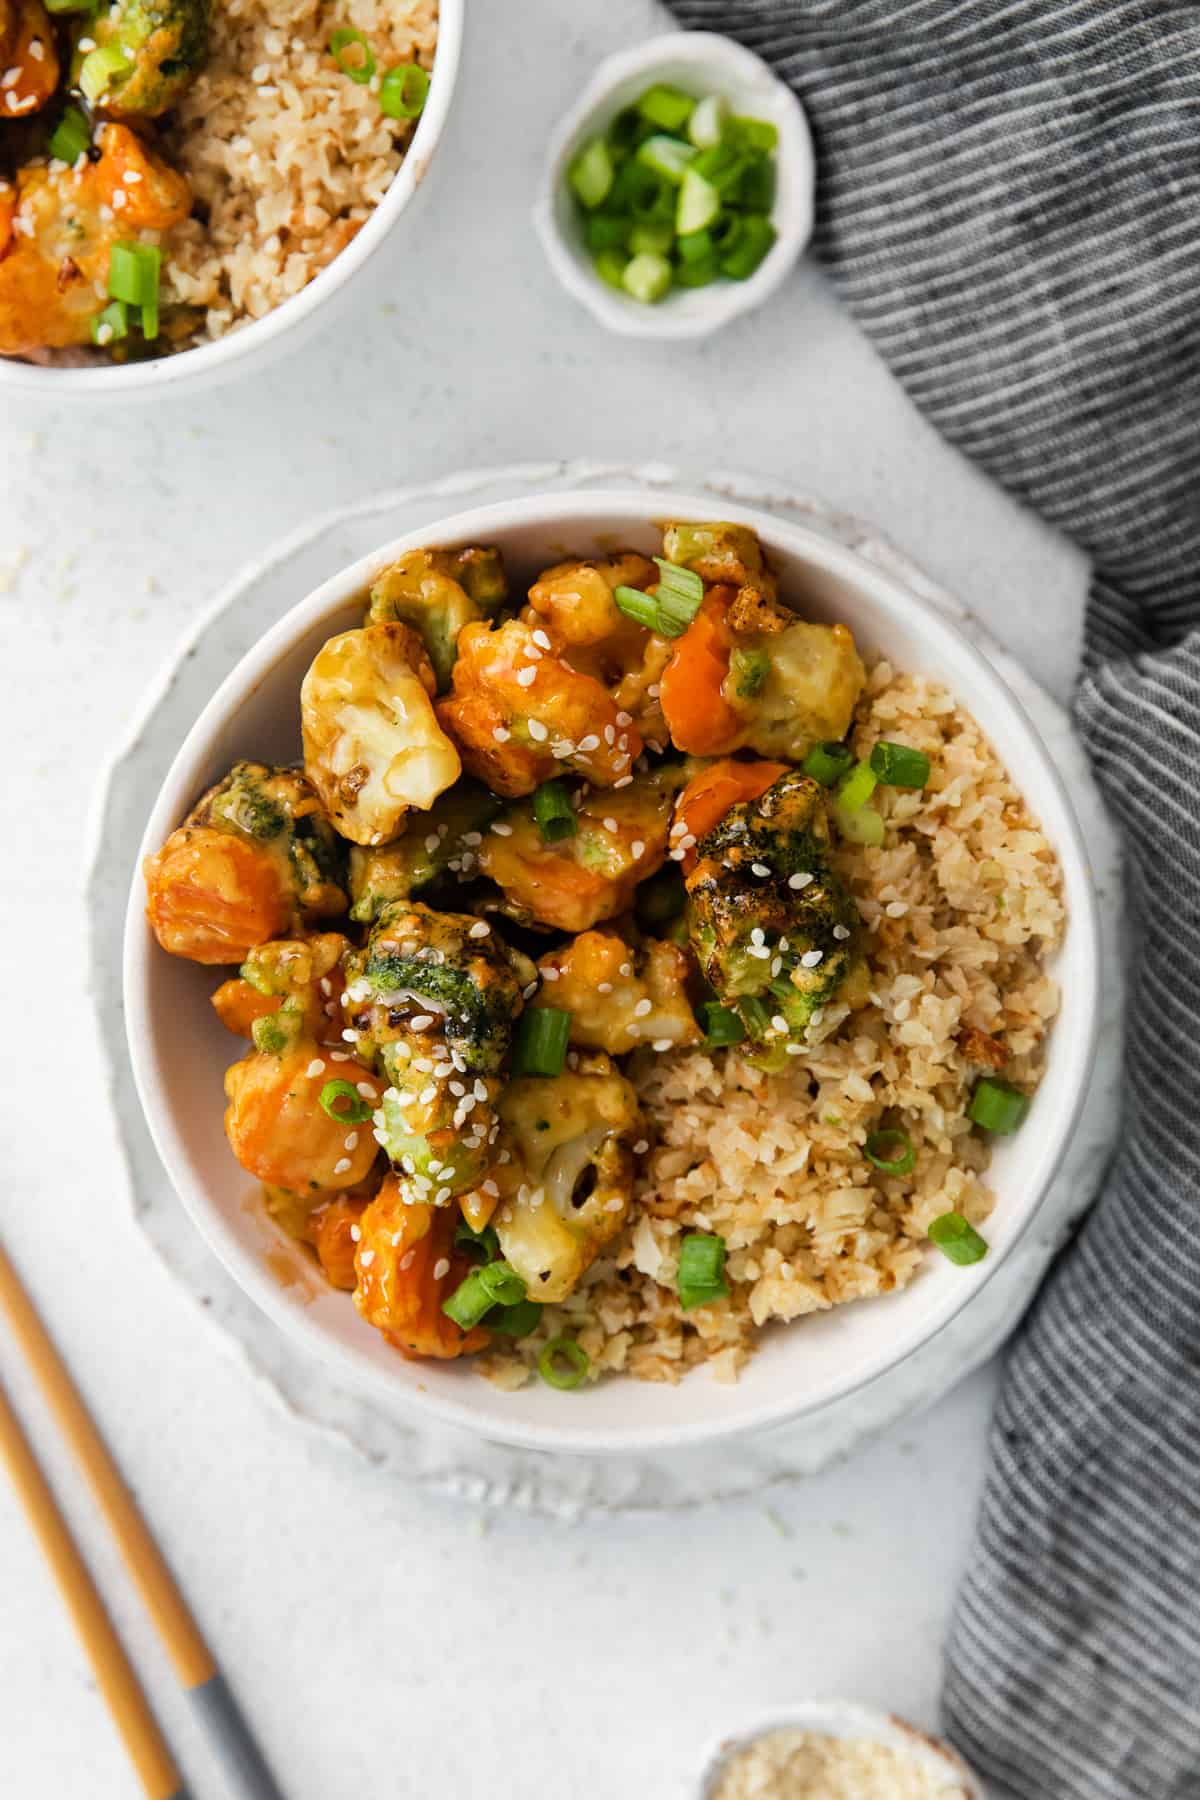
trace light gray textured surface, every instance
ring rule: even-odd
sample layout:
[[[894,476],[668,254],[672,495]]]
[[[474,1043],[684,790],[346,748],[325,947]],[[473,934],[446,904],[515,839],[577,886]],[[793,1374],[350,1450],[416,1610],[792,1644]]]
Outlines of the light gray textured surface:
[[[473,1510],[408,1491],[278,1414],[178,1295],[128,1217],[89,1008],[79,856],[94,774],[182,631],[244,559],[323,509],[392,483],[513,458],[665,459],[697,470],[745,466],[872,520],[978,612],[1061,698],[1074,665],[1084,584],[1082,560],[944,448],[912,410],[809,267],[763,312],[700,348],[656,349],[604,338],[544,275],[526,213],[546,125],[601,54],[660,22],[646,0],[525,4],[474,9],[458,108],[420,199],[337,328],[276,369],[211,395],[82,413],[12,400],[0,420],[0,570],[16,578],[0,600],[9,689],[0,719],[0,822],[13,855],[0,946],[11,1033],[0,1119],[3,1229],[262,1734],[291,1800],[543,1792],[594,1800],[682,1794],[689,1765],[726,1713],[812,1691],[846,1693],[932,1719],[942,1627],[970,1527],[993,1377],[986,1373],[852,1462],[773,1497],[659,1520],[617,1519],[577,1529],[504,1513],[484,1525]],[[0,1485],[0,1790],[21,1800],[125,1800],[132,1782],[61,1611],[8,1491]],[[44,1452],[201,1800],[223,1791],[2,1336],[0,1367]]]

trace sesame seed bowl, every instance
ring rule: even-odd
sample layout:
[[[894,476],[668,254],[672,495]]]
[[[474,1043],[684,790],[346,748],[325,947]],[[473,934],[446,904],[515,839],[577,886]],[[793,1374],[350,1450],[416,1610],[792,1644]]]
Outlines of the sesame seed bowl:
[[[969,1303],[1027,1229],[1070,1138],[1089,1074],[1097,1009],[1097,932],[1091,880],[1072,807],[1045,749],[1004,681],[958,629],[890,573],[814,530],[734,506],[721,512],[756,531],[784,583],[812,618],[845,621],[867,653],[942,681],[995,744],[1060,860],[1068,924],[1050,971],[1062,988],[1062,1004],[1027,1128],[998,1146],[988,1176],[994,1196],[986,1260],[964,1268],[930,1255],[907,1288],[769,1329],[736,1385],[716,1382],[701,1367],[675,1386],[616,1377],[565,1394],[537,1381],[510,1393],[478,1377],[465,1362],[407,1362],[361,1320],[348,1296],[330,1289],[260,1212],[251,1180],[234,1160],[222,1132],[221,1083],[236,1050],[209,1005],[213,972],[161,953],[146,926],[141,877],[133,881],[126,926],[125,1001],[131,1065],[155,1144],[188,1213],[242,1288],[308,1355],[394,1413],[447,1420],[490,1440],[545,1450],[607,1454],[694,1444],[812,1414],[902,1361]],[[550,559],[656,548],[663,520],[712,517],[712,497],[634,491],[535,495],[446,518],[388,544],[326,582],[277,621],[213,694],[179,750],[147,825],[142,849],[155,850],[205,789],[239,757],[289,762],[300,753],[298,692],[305,671],[327,638],[360,622],[362,594],[377,573],[404,551],[484,542],[500,547],[515,585],[528,582]]]

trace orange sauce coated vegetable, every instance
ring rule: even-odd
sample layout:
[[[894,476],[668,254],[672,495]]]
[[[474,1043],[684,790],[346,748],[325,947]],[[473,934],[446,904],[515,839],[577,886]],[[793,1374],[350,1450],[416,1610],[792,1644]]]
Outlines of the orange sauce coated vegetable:
[[[363,1215],[357,1249],[358,1282],[353,1299],[364,1320],[383,1331],[405,1355],[446,1360],[477,1351],[489,1342],[489,1333],[477,1327],[466,1333],[442,1311],[442,1305],[473,1267],[470,1257],[454,1247],[454,1233],[462,1215],[456,1205],[439,1208],[402,1202],[396,1177],[390,1175]]]
[[[283,890],[275,859],[263,849],[232,834],[205,827],[183,827],[171,835],[160,851],[145,860],[144,870],[148,889],[147,917],[161,946],[167,951],[205,964],[240,963],[252,948],[285,931],[292,905]]]
[[[673,841],[689,835],[699,840],[715,827],[735,804],[757,798],[789,769],[787,764],[769,761],[745,761],[722,759],[701,771],[682,792],[678,800],[672,834]],[[682,861],[683,873],[689,873],[696,863],[696,849],[694,844],[688,848]]]
[[[733,640],[726,618],[734,594],[728,588],[714,588],[708,593],[687,631],[679,638],[661,679],[660,702],[674,745],[690,754],[716,755],[734,748],[742,720],[722,694],[722,685],[729,671]]]

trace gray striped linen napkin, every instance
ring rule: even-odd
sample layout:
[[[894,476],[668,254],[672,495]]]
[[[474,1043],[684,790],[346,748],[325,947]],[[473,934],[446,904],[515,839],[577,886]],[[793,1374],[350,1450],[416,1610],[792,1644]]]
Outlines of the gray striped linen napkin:
[[[992,1468],[948,1646],[944,1706],[951,1735],[989,1778],[1028,1800],[1176,1800],[1200,1794],[1200,1056],[1200,469],[1200,5],[1167,0],[672,0],[681,23],[731,33],[766,57],[800,93],[815,128],[819,162],[817,253],[899,379],[946,436],[1089,551],[1095,565],[1074,716],[1126,841],[1131,995],[1122,1146],[1104,1194],[1047,1282],[1012,1351],[992,1433]]]

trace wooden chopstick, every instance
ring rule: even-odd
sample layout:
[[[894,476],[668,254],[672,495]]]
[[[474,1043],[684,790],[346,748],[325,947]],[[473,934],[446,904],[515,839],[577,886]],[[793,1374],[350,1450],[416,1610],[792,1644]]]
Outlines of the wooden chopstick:
[[[133,1581],[210,1740],[224,1764],[234,1792],[246,1800],[282,1800],[282,1796],[233,1695],[220,1672],[185,1599],[2,1245],[0,1245],[0,1306],[109,1527]]]
[[[185,1789],[141,1686],[75,1542],[5,1392],[0,1385],[0,1452],[91,1661],[98,1683],[149,1800],[183,1800]]]

